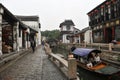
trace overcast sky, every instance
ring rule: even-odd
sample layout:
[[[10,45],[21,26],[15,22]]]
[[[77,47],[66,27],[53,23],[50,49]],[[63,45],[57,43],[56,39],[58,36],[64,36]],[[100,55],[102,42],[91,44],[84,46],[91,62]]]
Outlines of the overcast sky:
[[[65,19],[69,19],[73,20],[74,23],[76,28],[80,29],[80,30],[86,27],[88,27],[88,18],[87,13],[95,7],[104,1],[106,0],[0,0],[0,1],[9,11],[15,15],[38,15],[40,19],[41,26],[41,30],[43,31],[46,30],[50,30],[59,29],[59,27],[60,23],[64,21]]]

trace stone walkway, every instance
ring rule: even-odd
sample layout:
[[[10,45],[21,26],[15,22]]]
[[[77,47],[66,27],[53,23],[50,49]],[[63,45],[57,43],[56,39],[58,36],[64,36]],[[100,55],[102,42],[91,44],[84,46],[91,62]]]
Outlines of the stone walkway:
[[[67,80],[67,79],[54,64],[50,61],[49,60],[47,57],[47,56],[44,51],[45,50],[43,50],[40,48],[38,48],[34,53],[30,53],[26,55],[19,60],[14,63],[16,64],[14,64],[8,68],[4,71],[0,73],[0,80]]]

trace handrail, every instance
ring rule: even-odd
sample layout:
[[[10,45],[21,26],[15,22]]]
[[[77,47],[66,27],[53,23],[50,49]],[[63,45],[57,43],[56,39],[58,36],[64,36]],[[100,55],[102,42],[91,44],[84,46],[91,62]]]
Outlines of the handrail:
[[[51,53],[49,56],[53,57],[60,62],[67,68],[68,68],[68,64],[67,60],[66,60],[55,54]]]
[[[64,59],[60,56],[52,53],[50,48],[48,44],[47,43],[47,47],[46,44],[44,47],[45,51],[48,55],[48,58],[56,64],[63,73],[67,76],[69,80],[75,80],[78,79],[76,80],[80,79],[77,77],[77,66],[76,59],[74,58],[68,58],[68,61]],[[67,71],[66,72],[66,70],[67,70]]]
[[[68,77],[69,80],[76,80],[77,78],[77,69],[76,64],[77,66],[76,61],[76,60],[77,59],[73,58],[68,59],[68,61],[64,59],[58,55],[52,53],[51,52],[48,56],[50,60],[54,62],[54,63],[58,63],[55,65],[58,65],[59,69],[62,70],[64,74]],[[65,68],[64,71],[63,70],[63,68]],[[66,72],[66,70],[67,70],[67,71]]]

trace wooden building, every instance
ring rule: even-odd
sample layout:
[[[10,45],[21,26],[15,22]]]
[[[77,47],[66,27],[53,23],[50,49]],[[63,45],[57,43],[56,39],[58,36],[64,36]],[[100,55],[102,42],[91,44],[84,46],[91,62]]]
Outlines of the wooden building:
[[[36,33],[38,32],[35,30],[34,30],[28,26],[26,25],[20,20],[15,16],[5,7],[1,4],[0,5],[0,53],[4,54],[5,53],[20,51],[20,49],[25,49],[27,44],[26,45],[26,41],[28,41],[28,40],[29,35],[26,35],[30,33],[32,34],[33,32]],[[28,30],[29,29],[31,30]]]
[[[88,11],[89,21],[89,26],[90,26],[92,30],[92,34],[93,42],[96,43],[109,43],[113,40],[117,40],[119,44],[120,40],[120,0],[107,0],[105,1],[99,5],[89,12]]]
[[[19,31],[21,28],[23,32],[24,31],[28,28],[23,24],[21,23],[22,22],[18,20],[8,9],[1,4],[0,5],[0,51],[3,53],[7,53],[15,51],[19,51]]]

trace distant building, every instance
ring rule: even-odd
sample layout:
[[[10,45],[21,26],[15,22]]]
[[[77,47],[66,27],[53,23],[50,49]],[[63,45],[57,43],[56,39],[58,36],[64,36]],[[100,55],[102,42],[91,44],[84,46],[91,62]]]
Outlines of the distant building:
[[[74,30],[75,30],[74,26],[75,26],[72,20],[65,20],[65,21],[61,23],[59,27],[60,27],[61,33],[61,37],[62,43],[70,43],[71,39],[70,41],[70,37],[73,33],[74,35]]]
[[[90,28],[91,26],[92,32],[93,42],[96,43],[109,43],[113,40],[117,40],[120,44],[120,0],[107,0],[105,1],[99,5],[89,12],[88,11],[89,23]]]
[[[92,39],[92,32],[90,28],[91,27],[87,27],[82,30],[84,33],[84,42],[88,43],[92,43],[93,42]]]
[[[92,33],[91,35],[92,32],[89,27],[87,27],[83,29],[77,33],[73,34],[72,37],[74,37],[74,42],[77,43],[84,43],[84,42],[88,43],[92,43]]]
[[[80,43],[80,37],[79,39],[78,35],[75,34],[77,34],[81,31],[80,30],[74,27],[74,29],[73,33],[70,37],[71,41],[71,43]]]
[[[25,24],[31,28],[28,30],[30,33],[30,37],[31,35],[30,39],[34,39],[36,41],[36,45],[40,45],[41,43],[41,26],[39,22],[39,17],[37,16],[15,16]],[[38,32],[37,34],[31,31],[30,29],[33,29]]]

